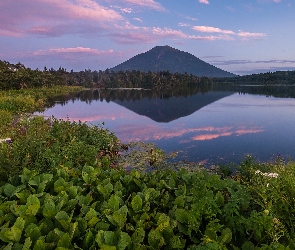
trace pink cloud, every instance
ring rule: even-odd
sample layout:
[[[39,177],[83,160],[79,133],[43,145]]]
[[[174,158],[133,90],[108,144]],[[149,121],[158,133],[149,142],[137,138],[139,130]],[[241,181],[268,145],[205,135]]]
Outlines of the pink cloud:
[[[251,133],[251,134],[254,133],[259,133],[264,131],[261,129],[238,129],[240,130],[236,130],[235,133],[237,136],[238,136]]]
[[[134,18],[132,19],[140,22],[143,22],[142,19],[138,18]]]
[[[137,5],[144,7],[146,7],[159,11],[164,11],[165,9],[160,3],[156,2],[153,0],[124,0],[122,1]]]
[[[112,54],[115,52],[112,50],[105,51],[94,49],[81,47],[78,47],[74,48],[57,48],[45,50],[38,50],[32,54],[37,56],[40,55],[48,55],[64,53],[81,53],[95,55],[107,55]]]
[[[152,29],[152,33],[155,35],[159,35],[157,36],[168,38],[166,37],[183,38],[187,38],[188,36],[186,34],[179,30],[175,30],[168,28],[163,28],[155,27]]]
[[[100,21],[104,22],[123,19],[122,16],[115,11],[99,5],[96,1],[92,0],[76,0],[74,4],[72,1],[66,0],[35,0],[36,2],[45,3],[50,7],[56,9],[61,17],[67,17],[75,19],[87,19],[87,20],[91,19]]]
[[[116,11],[100,5],[95,0],[78,0],[74,1],[68,0],[22,0],[21,2],[11,1],[5,1],[1,4],[0,27],[0,34],[7,36],[15,36],[15,34],[27,35],[28,34],[52,35],[53,34],[60,35],[69,30],[67,33],[74,30],[83,33],[77,28],[78,24],[75,22],[79,22],[90,27],[94,25],[94,20],[96,29],[102,30],[111,26],[112,23],[123,20],[123,17]],[[85,34],[87,29],[83,29]]]
[[[209,1],[207,0],[199,0],[199,2],[205,4],[209,4]]]
[[[253,33],[240,31],[236,34],[240,37],[245,38],[247,39],[248,38],[262,38],[268,36],[264,33]]]
[[[234,34],[234,32],[230,30],[222,30],[222,29],[209,26],[193,26],[192,29],[196,31],[202,32],[213,33],[217,33],[230,34]]]
[[[231,30],[223,30],[219,28],[210,26],[193,26],[192,29],[198,32],[209,33],[220,33],[223,35],[219,36],[211,36],[211,40],[234,40],[234,36],[237,36],[245,40],[246,39],[252,38],[255,39],[260,39],[266,36],[268,36],[264,33],[254,33],[241,31],[237,32],[237,33]]]
[[[208,127],[208,129],[203,131],[217,132],[219,133],[215,133],[203,134],[192,137],[192,140],[198,141],[209,140],[215,139],[221,137],[234,135],[239,136],[247,134],[260,133],[264,131],[264,130],[256,128],[249,128],[249,129],[242,127],[240,127],[236,129],[232,129],[232,127],[224,127],[220,128]],[[183,141],[183,143],[190,142],[188,141]]]
[[[210,140],[225,136],[229,136],[233,134],[232,132],[224,132],[226,133],[212,134],[204,134],[195,136],[191,139],[197,141]]]

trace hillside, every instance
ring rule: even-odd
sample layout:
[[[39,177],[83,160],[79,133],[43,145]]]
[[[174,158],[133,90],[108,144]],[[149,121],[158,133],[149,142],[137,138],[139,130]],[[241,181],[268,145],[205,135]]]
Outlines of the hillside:
[[[151,72],[168,71],[172,73],[186,73],[198,76],[215,77],[232,77],[236,76],[236,75],[218,68],[203,61],[193,55],[189,53],[178,50],[169,46],[157,46],[144,53],[139,54],[120,64],[110,69],[116,72],[116,71],[137,70],[144,72],[152,71]]]

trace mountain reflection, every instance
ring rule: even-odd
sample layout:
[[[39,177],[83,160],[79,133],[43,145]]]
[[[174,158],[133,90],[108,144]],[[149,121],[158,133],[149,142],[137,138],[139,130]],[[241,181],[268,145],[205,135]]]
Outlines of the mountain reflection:
[[[136,113],[136,114],[145,116],[157,122],[161,122],[168,123],[181,117],[185,117],[210,104],[234,93],[247,94],[245,93],[287,98],[288,97],[295,98],[295,87],[279,86],[244,86],[200,85],[186,85],[173,88],[162,89],[158,90],[154,89],[150,90],[140,89],[100,89],[86,90],[81,92],[59,97],[49,100],[48,107],[54,106],[56,102],[63,105],[70,101],[80,100],[89,104],[93,101],[100,101],[113,102],[130,110]]]

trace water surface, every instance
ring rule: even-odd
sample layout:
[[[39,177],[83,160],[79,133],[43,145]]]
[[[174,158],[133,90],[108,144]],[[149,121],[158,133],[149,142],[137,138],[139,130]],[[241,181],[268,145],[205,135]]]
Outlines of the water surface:
[[[44,112],[44,116],[50,116],[95,124],[102,124],[116,135],[122,142],[143,141],[154,143],[168,153],[174,151],[179,153],[179,158],[190,161],[201,162],[208,165],[219,163],[224,164],[232,162],[239,163],[249,154],[261,161],[268,161],[274,159],[278,156],[285,158],[295,159],[295,101],[293,95],[295,87],[267,88],[249,86],[230,89],[207,91],[196,90],[183,94],[178,91],[176,95],[172,90],[164,93],[152,91],[128,90],[89,91],[77,94],[69,99],[54,103]]]

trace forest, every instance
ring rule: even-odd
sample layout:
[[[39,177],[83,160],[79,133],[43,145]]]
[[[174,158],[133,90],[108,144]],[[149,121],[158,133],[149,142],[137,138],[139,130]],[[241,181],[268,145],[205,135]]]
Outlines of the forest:
[[[215,83],[226,84],[235,84],[256,85],[290,85],[295,84],[295,71],[277,71],[275,72],[271,72],[255,74],[248,75],[235,77],[218,78],[214,78],[211,80]]]
[[[184,74],[176,73],[172,73],[168,71],[152,72],[142,72],[138,70],[126,71],[121,71],[115,72],[108,69],[101,71],[86,69],[83,71],[76,72],[72,70],[68,72],[67,70],[61,67],[56,70],[52,68],[48,69],[45,66],[43,70],[37,69],[33,70],[24,66],[22,63],[12,64],[5,61],[0,61],[0,90],[33,88],[40,87],[49,87],[57,85],[74,86],[80,86],[88,88],[132,88],[155,89],[161,89],[179,86],[188,84],[195,85],[204,85],[221,84],[240,85],[244,84],[249,85],[290,85],[295,84],[295,71],[281,71],[233,77],[212,78],[208,77],[198,77],[194,75],[185,73]]]

